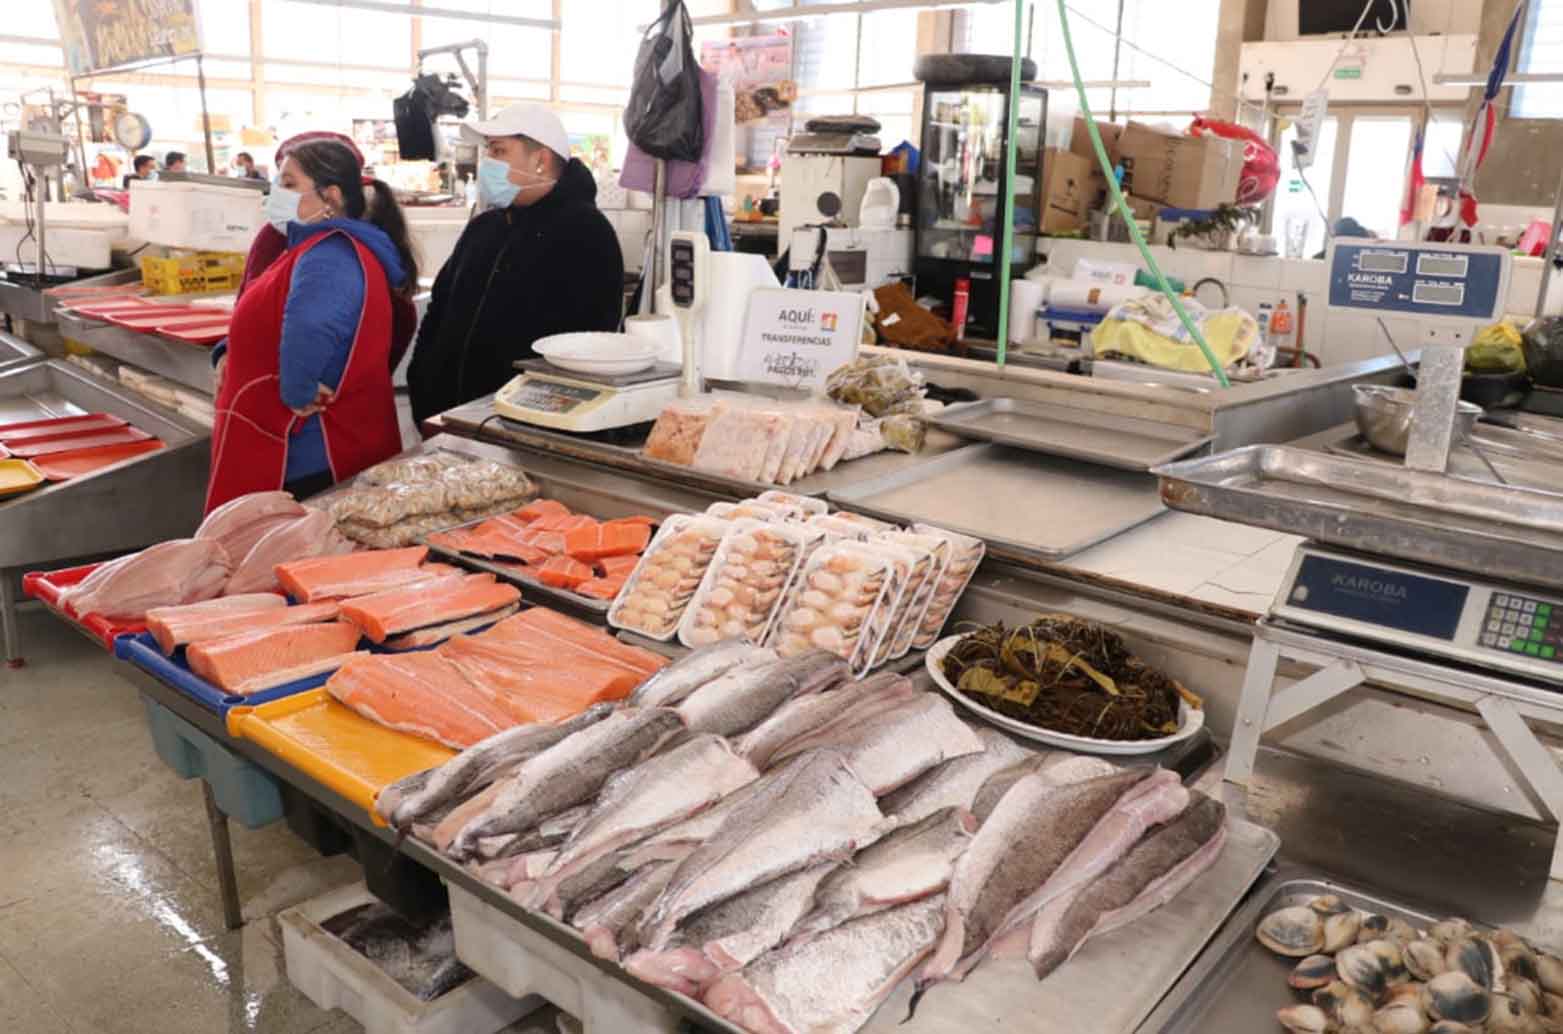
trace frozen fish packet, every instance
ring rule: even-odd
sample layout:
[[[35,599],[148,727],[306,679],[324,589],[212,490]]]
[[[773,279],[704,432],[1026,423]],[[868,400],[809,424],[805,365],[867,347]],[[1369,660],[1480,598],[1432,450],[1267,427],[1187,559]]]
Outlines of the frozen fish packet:
[[[637,633],[659,641],[668,641],[676,634],[681,620],[712,562],[731,522],[705,515],[676,514],[667,519],[649,544],[609,610],[608,623],[613,627]]]
[[[889,659],[898,659],[909,653],[918,634],[936,590],[941,583],[952,551],[949,541],[933,536],[904,531],[880,533],[884,540],[908,546],[926,555],[926,564],[921,582],[914,582],[915,591],[903,620],[898,626]]]
[[[755,500],[759,502],[777,504],[793,508],[801,512],[804,517],[828,514],[829,506],[824,499],[772,489],[760,493]]]
[[[877,536],[862,544],[865,548],[887,556],[893,562],[892,583],[885,595],[885,601],[873,627],[868,631],[874,641],[869,667],[876,667],[890,659],[900,621],[905,620],[915,594],[919,574],[926,575],[926,566],[919,568],[925,554],[910,547],[887,542]]]
[[[801,573],[800,590],[785,613],[777,616],[778,630],[773,639],[777,653],[783,657],[796,656],[819,648],[846,659],[856,675],[865,674],[873,657],[866,634],[875,621],[892,577],[893,562],[887,557],[862,548],[861,542],[842,541],[823,544],[810,558],[807,566]]]
[[[763,642],[801,559],[806,536],[797,526],[747,519],[733,520],[679,624],[679,641],[693,649],[721,640],[741,636],[758,645]]]
[[[985,554],[986,545],[982,540],[928,524],[918,523],[911,528],[915,533],[930,535],[948,541],[951,550],[944,573],[935,589],[921,623],[918,635],[913,644],[915,649],[925,649],[938,640],[940,633],[962,594],[976,572]]]

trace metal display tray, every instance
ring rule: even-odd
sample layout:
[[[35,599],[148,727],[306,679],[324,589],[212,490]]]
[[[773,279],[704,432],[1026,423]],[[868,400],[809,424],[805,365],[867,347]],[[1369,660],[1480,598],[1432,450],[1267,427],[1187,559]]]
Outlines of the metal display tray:
[[[43,358],[43,353],[26,342],[9,334],[0,332],[0,371],[8,370],[36,362]]]
[[[1563,478],[1559,474],[1559,465],[1528,456],[1493,450],[1487,452],[1487,456],[1509,486],[1545,491],[1563,486]],[[1328,453],[1399,468],[1403,468],[1403,458],[1377,449],[1357,432],[1354,425],[1350,425],[1350,431],[1323,446]],[[1450,449],[1447,472],[1459,477],[1496,484],[1491,472],[1471,450],[1457,443]],[[1483,438],[1482,448],[1488,443]]]
[[[1216,437],[1189,427],[1075,407],[1011,398],[994,398],[951,406],[928,419],[928,423],[957,435],[1117,468],[1140,471],[1187,456],[1210,443]]]
[[[1077,462],[993,444],[979,444],[954,451],[910,469],[863,481],[828,492],[827,499],[840,507],[898,523],[925,522],[986,540],[992,553],[1024,561],[1056,562],[1153,518],[1163,510],[1154,479],[1147,474],[1085,466]]]
[[[1427,473],[1284,446],[1258,445],[1156,468],[1163,500],[1174,509],[1276,530],[1351,549],[1496,578],[1563,589],[1563,496]]]
[[[1279,1008],[1307,1002],[1304,992],[1292,991],[1286,978],[1298,960],[1277,956],[1258,942],[1253,933],[1260,919],[1277,909],[1303,904],[1317,895],[1334,894],[1354,908],[1404,920],[1422,929],[1445,917],[1428,915],[1373,895],[1303,873],[1273,876],[1259,887],[1242,910],[1235,914],[1218,938],[1177,983],[1161,1005],[1138,1030],[1138,1034],[1200,1034],[1231,1031],[1281,1031],[1274,1015]]]

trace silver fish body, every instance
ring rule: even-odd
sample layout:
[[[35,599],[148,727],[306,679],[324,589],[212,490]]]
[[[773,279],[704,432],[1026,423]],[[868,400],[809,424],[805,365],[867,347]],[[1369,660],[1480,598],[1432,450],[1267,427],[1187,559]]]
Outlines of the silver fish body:
[[[762,770],[769,769],[774,756],[791,742],[845,718],[849,711],[859,715],[865,705],[882,709],[914,695],[916,691],[909,679],[893,674],[880,674],[859,682],[820,693],[795,697],[758,725],[743,735],[734,749]]]
[[[917,822],[896,828],[856,854],[850,863],[837,869],[822,882],[815,893],[813,908],[799,921],[792,936],[818,933],[858,917],[938,893],[947,888],[957,859],[965,852],[977,827],[974,818],[962,809],[947,807]]]
[[[1149,832],[1106,872],[1074,893],[1054,899],[1038,912],[1029,932],[1028,956],[1040,980],[1069,959],[1088,938],[1131,923],[1172,898],[1215,861],[1225,841],[1226,808],[1221,802],[1201,794],[1180,817]]]
[[[827,735],[806,737],[804,741],[841,750],[864,783],[880,796],[895,790],[947,760],[983,751],[983,743],[970,726],[956,716],[949,701],[933,694],[925,693],[859,723],[837,722]],[[778,753],[776,760],[785,760],[797,749],[795,744]]]
[[[871,792],[861,782],[839,752],[819,751],[799,759],[749,797],[744,806],[731,812],[718,830],[683,861],[662,897],[641,921],[640,940],[649,949],[666,947],[679,923],[686,917],[759,884],[826,861],[842,861],[873,836],[882,819]]]
[[[941,894],[857,919],[813,937],[795,940],[761,957],[741,971],[719,979],[704,995],[704,1003],[719,1015],[755,1034],[848,1034],[864,1025],[900,980],[924,959],[943,930],[945,897]]]
[[[1023,778],[1034,773],[1045,773],[1047,780],[1057,786],[1112,774],[1120,770],[1117,766],[1098,757],[1073,755],[1063,752],[1046,751],[996,772],[984,782],[973,800],[970,809],[980,823],[986,821],[1006,793]]]
[[[599,957],[615,961],[635,949],[634,927],[641,914],[661,893],[676,867],[676,862],[670,860],[651,863],[638,869],[620,885],[573,910],[569,923],[581,932],[592,952]]]
[[[695,650],[656,672],[637,687],[626,702],[631,707],[667,707],[675,705],[696,689],[739,666],[774,661],[776,656],[773,652],[761,649],[740,638],[726,640]]]
[[[523,762],[486,811],[463,827],[450,846],[449,852],[458,859],[467,857],[480,837],[530,829],[546,817],[591,799],[611,776],[651,755],[661,744],[684,727],[676,711],[654,708],[620,710]]]
[[[817,692],[847,678],[851,673],[845,661],[823,651],[785,660],[780,660],[761,668],[742,668],[731,672],[695,690],[677,706],[690,731],[728,736],[737,735],[757,725],[792,698]]]
[[[885,796],[881,801],[881,809],[898,823],[915,823],[947,807],[970,809],[979,791],[987,780],[996,773],[1036,755],[996,729],[985,727],[975,731],[985,750],[948,760],[905,786]]]

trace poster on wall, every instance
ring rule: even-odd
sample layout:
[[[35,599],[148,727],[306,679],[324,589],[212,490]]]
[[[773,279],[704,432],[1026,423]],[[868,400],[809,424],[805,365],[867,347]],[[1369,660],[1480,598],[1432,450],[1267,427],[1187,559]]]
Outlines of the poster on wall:
[[[704,71],[732,82],[735,93],[735,118],[738,132],[736,149],[740,162],[750,169],[764,169],[774,153],[779,140],[789,133],[791,108],[798,94],[792,71],[793,43],[792,35],[782,32],[764,36],[742,37],[704,42],[701,51],[701,63]]]
[[[57,23],[69,71],[74,77],[156,61],[197,55],[201,49],[196,0],[54,0]]]

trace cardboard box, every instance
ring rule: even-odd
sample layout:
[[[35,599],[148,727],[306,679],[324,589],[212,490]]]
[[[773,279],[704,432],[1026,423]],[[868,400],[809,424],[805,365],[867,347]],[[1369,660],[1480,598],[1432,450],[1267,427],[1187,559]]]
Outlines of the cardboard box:
[[[1196,137],[1167,133],[1130,121],[1118,139],[1119,159],[1125,168],[1123,189],[1141,198],[1177,208],[1208,209],[1235,202],[1242,172],[1243,150],[1241,142],[1208,135]]]
[[[1037,189],[1037,208],[1040,215],[1039,228],[1041,233],[1064,233],[1083,227],[1092,196],[1091,175],[1093,168],[1101,177],[1096,163],[1070,151],[1047,149],[1043,156],[1043,174]]]
[[[1107,185],[1090,138],[1087,124],[1083,118],[1076,118],[1071,136],[1070,153],[1086,159],[1090,165],[1088,176],[1088,188],[1085,195],[1085,206],[1087,210],[1096,206],[1106,192]],[[1115,123],[1098,121],[1098,130],[1110,161],[1116,165],[1119,159],[1118,142],[1124,127]]]

